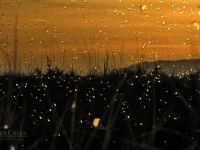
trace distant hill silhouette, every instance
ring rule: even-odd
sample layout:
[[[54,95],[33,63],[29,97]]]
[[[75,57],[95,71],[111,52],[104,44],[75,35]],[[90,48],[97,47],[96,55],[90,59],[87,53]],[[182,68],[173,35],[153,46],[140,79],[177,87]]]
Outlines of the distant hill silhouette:
[[[154,66],[159,66],[159,67],[161,70],[161,72],[168,73],[168,74],[171,73],[177,74],[184,73],[192,73],[196,72],[200,70],[200,59],[187,59],[183,60],[171,60],[173,61],[165,60],[161,60],[154,62],[144,62],[127,67],[122,69],[123,70],[130,70],[132,71],[137,70],[138,67],[142,67],[147,73],[151,71],[156,67]]]

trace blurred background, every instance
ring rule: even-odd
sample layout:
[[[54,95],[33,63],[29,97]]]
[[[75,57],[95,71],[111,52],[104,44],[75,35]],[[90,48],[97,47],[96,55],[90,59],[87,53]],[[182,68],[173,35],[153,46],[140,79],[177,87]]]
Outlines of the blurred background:
[[[200,54],[199,48],[200,12],[200,2],[197,0],[144,0],[79,0],[0,0],[0,68],[1,72],[7,72],[12,71],[24,73],[31,73],[36,67],[44,71],[47,69],[47,64],[50,63],[52,67],[57,67],[66,71],[73,70],[79,74],[85,74],[91,71],[102,72],[105,66],[110,70],[129,66],[144,61],[170,60],[191,59],[198,59]]]

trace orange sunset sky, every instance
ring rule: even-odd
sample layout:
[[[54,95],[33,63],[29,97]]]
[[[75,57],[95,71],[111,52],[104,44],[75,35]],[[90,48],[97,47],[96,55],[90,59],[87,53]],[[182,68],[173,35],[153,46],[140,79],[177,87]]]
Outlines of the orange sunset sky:
[[[0,0],[0,64],[1,70],[8,71],[9,65],[12,65],[14,38],[17,37],[17,48],[18,52],[17,57],[18,71],[27,72],[34,68],[38,67],[42,69],[46,68],[46,56],[50,57],[53,65],[65,69],[73,68],[79,72],[87,72],[90,64],[90,68],[100,69],[106,59],[105,54],[109,52],[109,60],[110,68],[127,66],[136,63],[142,58],[147,61],[163,59],[184,59],[199,58],[200,28],[200,0],[70,0]],[[17,34],[15,37],[14,32],[17,25]]]

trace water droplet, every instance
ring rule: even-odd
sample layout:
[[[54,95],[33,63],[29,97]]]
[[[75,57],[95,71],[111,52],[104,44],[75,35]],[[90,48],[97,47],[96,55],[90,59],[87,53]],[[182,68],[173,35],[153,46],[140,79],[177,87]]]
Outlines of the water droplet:
[[[200,25],[196,22],[193,22],[192,24],[198,31],[200,29]]]

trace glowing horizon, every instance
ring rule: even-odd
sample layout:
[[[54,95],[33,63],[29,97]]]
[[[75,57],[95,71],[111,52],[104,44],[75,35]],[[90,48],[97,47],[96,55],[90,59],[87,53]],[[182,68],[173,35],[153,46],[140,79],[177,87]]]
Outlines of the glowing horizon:
[[[198,1],[180,0],[174,1],[168,0],[164,1],[160,0],[145,0],[141,1],[121,0],[112,0],[108,1],[102,0],[40,0],[16,0],[13,4],[12,0],[0,0],[0,43],[1,55],[0,60],[1,66],[8,65],[2,52],[7,52],[8,55],[12,55],[15,24],[15,17],[17,13],[18,27],[17,45],[18,47],[18,64],[25,70],[28,66],[35,67],[44,67],[46,63],[46,56],[50,56],[57,66],[66,69],[73,65],[74,69],[87,69],[88,65],[88,61],[92,61],[94,68],[97,64],[102,66],[105,59],[105,51],[109,49],[111,68],[130,65],[138,62],[141,57],[149,61],[153,60],[156,55],[156,60],[164,59],[168,59],[172,60],[181,59],[199,58],[200,6]],[[123,54],[123,61],[119,58]],[[90,56],[92,56],[92,60],[88,60]]]

